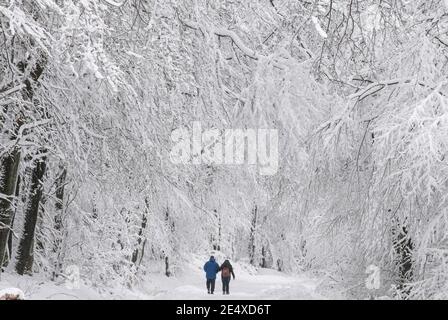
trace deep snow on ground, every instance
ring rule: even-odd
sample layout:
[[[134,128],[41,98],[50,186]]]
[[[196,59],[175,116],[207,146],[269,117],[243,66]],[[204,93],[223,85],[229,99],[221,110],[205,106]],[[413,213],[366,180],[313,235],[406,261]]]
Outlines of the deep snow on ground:
[[[34,276],[20,276],[4,273],[0,282],[0,290],[8,288],[19,288],[25,293],[25,299],[189,299],[273,299],[328,299],[318,293],[316,289],[322,280],[314,279],[304,275],[291,275],[268,269],[256,269],[244,263],[233,262],[236,278],[230,282],[230,295],[223,295],[221,281],[218,274],[214,296],[207,294],[205,283],[205,276],[202,268],[206,258],[197,256],[193,258],[190,264],[185,267],[182,273],[169,278],[160,274],[147,274],[147,280],[132,290],[124,288],[104,288],[100,290],[81,283],[79,288],[72,288],[65,285],[63,280],[57,283]]]

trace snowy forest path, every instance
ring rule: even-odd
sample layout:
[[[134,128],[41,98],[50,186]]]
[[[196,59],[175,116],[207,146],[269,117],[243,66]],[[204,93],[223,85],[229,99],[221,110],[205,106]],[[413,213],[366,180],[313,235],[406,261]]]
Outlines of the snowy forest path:
[[[246,300],[305,299],[328,299],[328,297],[319,294],[317,288],[322,282],[323,278],[313,278],[305,274],[289,274],[271,269],[256,268],[244,262],[232,262],[235,271],[236,279],[230,281],[230,295],[223,295],[220,274],[217,275],[214,295],[207,294],[205,275],[203,269],[203,259],[196,256],[180,271],[175,272],[175,276],[167,277],[159,272],[147,273],[142,282],[131,289],[127,289],[120,287],[107,287],[99,288],[89,285],[81,275],[79,287],[68,287],[64,281],[50,282],[45,282],[43,278],[38,276],[29,277],[10,274],[4,274],[0,283],[0,290],[13,290],[19,289],[24,292],[25,299],[61,299],[65,300],[94,299],[128,299],[151,300],[155,299],[182,300]]]
[[[230,286],[230,295],[223,295],[220,274],[217,275],[215,293],[211,295],[207,293],[205,275],[201,267],[196,267],[191,273],[176,277],[161,279],[157,286],[159,290],[154,296],[154,299],[227,299],[231,300],[258,299],[327,299],[316,292],[316,288],[319,284],[318,280],[312,279],[304,275],[291,275],[271,269],[262,269],[249,271],[240,269],[234,264],[236,280],[231,279]]]

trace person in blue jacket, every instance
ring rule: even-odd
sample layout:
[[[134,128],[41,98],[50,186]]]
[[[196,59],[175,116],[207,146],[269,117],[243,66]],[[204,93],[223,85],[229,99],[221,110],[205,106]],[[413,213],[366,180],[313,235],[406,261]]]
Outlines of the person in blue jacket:
[[[208,262],[206,262],[203,268],[206,274],[206,285],[208,292],[208,294],[213,294],[214,292],[215,287],[216,275],[218,273],[219,269],[219,265],[215,260],[214,256],[211,256]]]

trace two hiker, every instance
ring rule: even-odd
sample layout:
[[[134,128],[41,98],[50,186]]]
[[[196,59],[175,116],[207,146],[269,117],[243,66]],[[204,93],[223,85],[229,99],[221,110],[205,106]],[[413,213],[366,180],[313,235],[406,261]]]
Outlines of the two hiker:
[[[203,269],[206,273],[206,279],[207,279],[206,283],[207,289],[209,294],[213,294],[215,288],[216,274],[221,271],[221,277],[223,289],[223,294],[229,294],[229,286],[231,275],[233,276],[233,279],[235,279],[235,275],[233,271],[233,268],[229,261],[230,260],[225,260],[221,266],[216,262],[214,256],[211,256],[208,262],[206,262]]]

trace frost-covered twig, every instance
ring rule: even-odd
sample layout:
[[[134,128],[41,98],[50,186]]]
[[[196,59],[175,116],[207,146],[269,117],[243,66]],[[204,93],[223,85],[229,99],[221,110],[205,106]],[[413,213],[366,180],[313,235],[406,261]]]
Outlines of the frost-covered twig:
[[[127,0],[123,0],[120,4],[120,2],[118,2],[111,0],[103,0],[107,3],[111,5],[116,7],[120,7],[124,5],[125,4]]]
[[[230,38],[235,45],[247,56],[255,60],[259,60],[261,56],[254,50],[248,47],[234,31],[228,30],[224,28],[220,28],[211,26],[212,27],[206,27],[208,32],[219,36],[226,37]],[[179,19],[183,24],[192,29],[201,30],[204,26],[192,21],[187,20],[179,18]]]
[[[368,96],[373,94],[385,87],[394,85],[405,84],[412,84],[414,83],[420,86],[435,90],[434,87],[423,82],[417,80],[413,78],[399,78],[397,79],[392,79],[383,81],[371,82],[370,84],[356,92],[348,96],[349,99],[355,99],[362,100]],[[439,90],[439,92],[443,97],[445,94]],[[362,79],[363,82],[367,80]],[[356,80],[361,80],[359,79],[353,79]]]
[[[1,92],[0,93],[0,99],[2,99],[9,95],[10,95],[18,91],[19,91],[25,87],[25,84],[21,84],[17,86],[6,90]]]
[[[18,140],[23,136],[23,132],[26,130],[30,129],[47,124],[48,123],[52,121],[49,119],[44,119],[32,123],[28,123],[21,126],[18,132],[17,136],[17,140]]]

